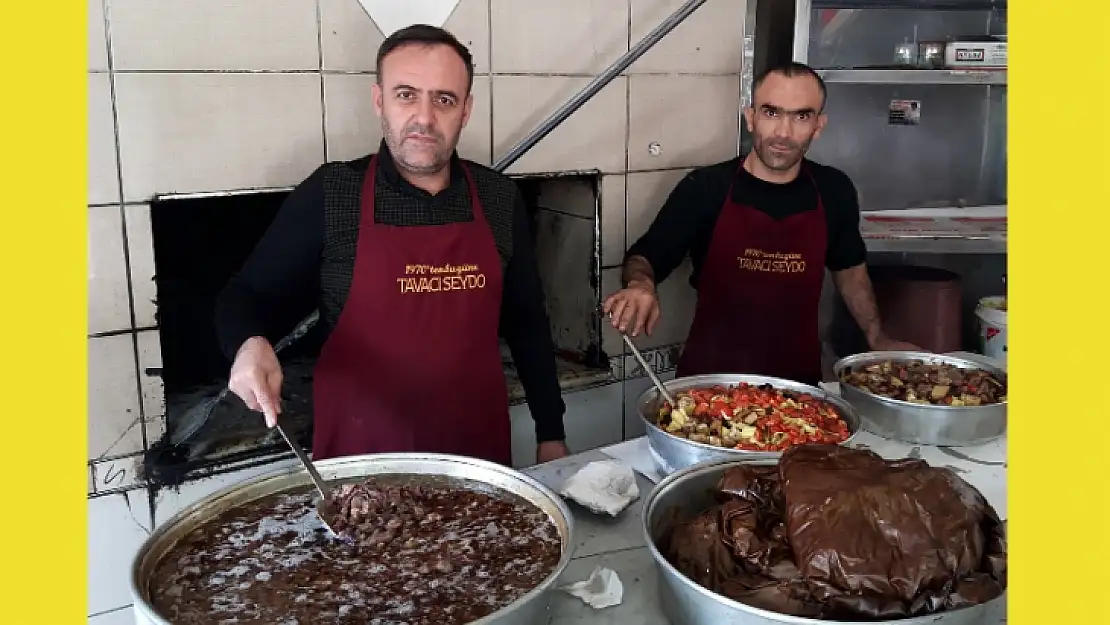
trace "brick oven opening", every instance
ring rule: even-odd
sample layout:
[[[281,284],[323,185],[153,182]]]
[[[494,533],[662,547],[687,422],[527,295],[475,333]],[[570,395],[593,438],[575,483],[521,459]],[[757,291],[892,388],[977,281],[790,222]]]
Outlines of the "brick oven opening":
[[[151,221],[157,295],[157,320],[160,337],[167,431],[163,439],[152,446],[145,463],[148,480],[161,476],[170,482],[182,466],[194,467],[216,461],[226,462],[281,449],[282,442],[266,429],[259,415],[250,411],[232,394],[215,405],[209,419],[200,421],[205,403],[214,399],[226,384],[230,363],[219,349],[213,321],[214,305],[219,292],[247,258],[276,215],[289,191],[267,191],[158,198],[151,202]],[[302,440],[311,439],[311,369],[325,338],[320,331],[311,331],[279,354],[285,373],[283,427]],[[289,332],[300,319],[282,319],[281,336]]]
[[[230,277],[241,266],[276,214],[289,191],[265,191],[157,198],[150,206],[156,273],[157,317],[162,353],[161,376],[165,387],[167,434],[151,448],[145,463],[148,480],[174,484],[188,471],[231,463],[285,451],[284,442],[264,426],[260,415],[250,412],[233,394],[220,401],[204,424],[197,421],[198,407],[215,396],[226,384],[230,363],[218,348],[213,319],[214,301]],[[608,357],[601,351],[601,324],[595,313],[600,301],[599,175],[591,173],[517,177],[528,205],[555,343],[561,385],[567,390],[599,384],[609,380]],[[312,427],[311,397],[312,369],[326,336],[318,325],[279,354],[285,372],[283,426],[309,447]],[[524,397],[507,349],[502,346],[511,402],[520,403]],[[275,333],[274,342],[291,331],[301,319],[289,317]]]

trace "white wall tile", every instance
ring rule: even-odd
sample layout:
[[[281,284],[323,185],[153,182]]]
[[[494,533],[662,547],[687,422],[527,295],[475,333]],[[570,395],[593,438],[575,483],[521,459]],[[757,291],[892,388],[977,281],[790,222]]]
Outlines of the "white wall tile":
[[[715,0],[704,4],[632,65],[630,73],[727,73],[740,74],[743,59],[743,37],[746,7],[746,0]],[[631,0],[631,40],[634,44],[642,39],[683,4],[685,0]]]
[[[88,73],[88,204],[105,204],[119,201],[119,182],[115,132],[112,111],[110,76],[106,73]]]
[[[612,326],[607,318],[602,325],[602,349],[609,358],[625,355],[626,348],[620,335]],[[603,300],[621,289],[621,282],[622,268],[612,268],[602,270],[601,291],[602,302]]]
[[[739,131],[739,97],[740,81],[738,76],[648,76],[634,75],[630,77],[628,164],[630,171],[706,165],[732,158],[737,154]],[[655,157],[648,152],[652,142],[661,146],[661,154]]]
[[[127,283],[127,268],[124,253],[123,228],[119,205],[88,207],[88,334],[127,330],[131,328],[130,308]]]
[[[149,204],[140,205],[127,205],[124,210],[130,275],[134,304],[135,326],[139,328],[156,326],[157,294],[155,279],[155,265]]]
[[[545,73],[596,74],[602,71],[628,50],[629,8],[627,2],[584,0],[563,0],[556,2],[545,0],[491,0],[492,28],[491,68],[494,73]]]
[[[119,490],[131,490],[140,485],[139,475],[142,464],[142,457],[141,452],[136,452],[131,455],[112,458],[95,462],[90,466],[95,486],[95,490],[100,493]]]
[[[156,193],[205,191],[298,185],[324,160],[322,118],[319,77],[311,74],[148,74],[117,74],[116,82],[125,196],[130,201],[143,201]]]
[[[165,400],[164,387],[161,375],[147,374],[148,369],[160,369],[163,365],[162,360],[159,335],[158,330],[149,330],[136,333],[139,363],[139,372],[146,431],[148,446],[159,440],[166,432]]]
[[[132,605],[129,605],[119,609],[89,617],[88,625],[135,625],[136,619]]]
[[[152,2],[148,0],[111,0],[110,13],[114,69],[119,70],[302,70],[319,69],[319,48],[315,0],[242,0],[214,2],[210,0],[179,0],[172,2]]]
[[[625,168],[625,136],[627,125],[626,78],[619,76],[509,168],[510,172],[545,172],[596,169],[606,173],[622,173]],[[504,155],[589,82],[587,78],[552,76],[495,76],[493,80],[494,138],[494,160]]]
[[[660,319],[652,336],[642,334],[634,339],[635,346],[642,350],[684,341],[686,340],[696,304],[696,292],[689,284],[691,266],[688,259],[662,283],[657,285],[657,289],[661,312]],[[602,340],[602,348],[609,357],[613,357],[624,354],[626,350],[620,334],[607,322],[603,325]],[[607,297],[621,289],[621,271],[618,267],[602,271],[602,297]]]
[[[320,0],[323,55],[324,70],[374,71],[377,51],[384,38],[379,29],[364,11],[357,0]],[[470,50],[475,66],[475,73],[489,73],[489,0],[460,0],[458,5],[443,27],[454,35]]]
[[[663,283],[656,285],[661,310],[660,319],[652,336],[642,335],[636,339],[636,346],[642,350],[685,341],[688,335],[697,301],[697,294],[689,283],[692,267],[688,258]]]
[[[103,71],[108,70],[107,44],[104,15],[103,0],[88,0],[88,71]]]
[[[135,371],[135,357],[131,334],[88,338],[88,430],[89,458],[93,459],[108,455],[121,455],[143,450],[142,430],[140,426],[139,397]]]
[[[591,389],[565,394],[563,398],[566,405],[564,424],[568,447],[573,454],[620,442],[622,429],[621,415],[622,397],[620,384],[611,384]],[[526,405],[518,405],[511,408],[513,467],[520,468],[535,465],[536,444],[534,422]]]
[[[135,555],[150,532],[151,518],[146,489],[96,498],[88,500],[88,605],[89,615],[117,609],[132,603],[129,587],[129,573]]]
[[[626,204],[626,177],[622,175],[606,175],[601,178],[601,203],[602,261],[603,267],[622,264],[625,250]]]
[[[628,189],[627,196],[626,246],[631,247],[648,229],[670,194],[678,184],[690,171],[686,169],[629,173],[627,180]]]
[[[339,74],[323,76],[324,91],[325,131],[327,139],[327,161],[342,161],[355,159],[376,151],[382,136],[380,121],[373,108],[372,87],[375,76],[363,74]]]
[[[372,87],[375,77],[368,74],[333,74],[324,76],[327,144],[328,160],[351,160],[377,151],[382,136],[380,119],[374,110],[372,98]],[[490,86],[488,76],[475,76],[472,92],[474,102],[470,120],[462,132],[458,149],[461,157],[484,164],[490,164],[491,121],[490,116]]]

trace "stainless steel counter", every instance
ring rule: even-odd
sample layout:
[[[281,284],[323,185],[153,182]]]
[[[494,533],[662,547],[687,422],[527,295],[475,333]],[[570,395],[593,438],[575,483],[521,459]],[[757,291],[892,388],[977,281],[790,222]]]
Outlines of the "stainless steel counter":
[[[634,623],[638,625],[673,625],[662,614],[657,602],[657,575],[652,557],[644,545],[641,526],[642,500],[653,487],[651,480],[636,474],[642,497],[614,519],[597,515],[571,504],[575,518],[577,543],[574,558],[561,579],[559,585],[585,580],[596,566],[606,566],[617,573],[624,587],[623,601],[620,605],[596,611],[576,598],[558,590],[553,600],[548,625],[625,625]],[[524,471],[556,491],[570,475],[589,462],[611,458],[600,451],[596,450],[571,456],[555,462],[529,468]],[[983,625],[1000,625],[1006,623],[1005,606],[1001,606],[983,621]]]

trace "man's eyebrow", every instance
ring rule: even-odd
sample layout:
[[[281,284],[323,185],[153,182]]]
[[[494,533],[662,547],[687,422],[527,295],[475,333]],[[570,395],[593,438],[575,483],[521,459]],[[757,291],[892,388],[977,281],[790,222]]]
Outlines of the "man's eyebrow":
[[[794,114],[812,114],[816,113],[816,109],[810,107],[794,110],[790,110],[770,104],[764,104],[759,107],[764,110],[767,110],[779,113]]]
[[[430,92],[433,96],[445,95],[454,99],[459,99],[458,95],[454,92],[449,90],[434,90]],[[394,87],[393,91],[398,91],[405,90],[418,92],[422,92],[422,90],[407,84],[399,84]]]

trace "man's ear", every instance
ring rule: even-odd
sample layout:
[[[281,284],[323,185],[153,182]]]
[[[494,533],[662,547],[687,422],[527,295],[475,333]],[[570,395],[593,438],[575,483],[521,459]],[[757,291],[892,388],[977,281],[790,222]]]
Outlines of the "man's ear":
[[[743,114],[747,128],[749,132],[754,132],[754,108],[750,106],[744,109]]]
[[[818,117],[816,127],[813,138],[814,139],[818,138],[821,134],[828,120],[826,113],[821,113]]]

